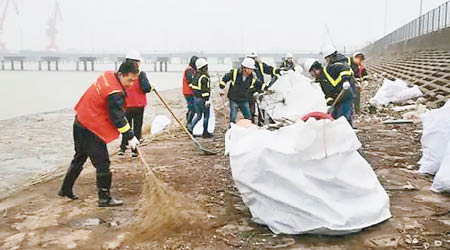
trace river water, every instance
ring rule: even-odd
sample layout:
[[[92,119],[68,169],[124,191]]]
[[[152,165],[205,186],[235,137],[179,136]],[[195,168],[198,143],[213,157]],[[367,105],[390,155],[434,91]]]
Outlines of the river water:
[[[72,128],[74,113],[73,108],[86,89],[93,83],[103,70],[114,69],[114,65],[104,66],[106,65],[95,66],[100,71],[90,72],[84,72],[70,71],[67,65],[65,71],[63,66],[61,71],[0,71],[0,84],[2,84],[0,103],[0,198],[9,190],[13,189],[27,182],[31,178],[45,172],[51,172],[68,166],[73,154]],[[184,65],[169,68],[170,72],[153,72],[149,69],[145,70],[152,85],[160,91],[181,88]],[[212,67],[223,72],[231,67],[223,65],[218,67]],[[148,107],[146,111],[146,116],[155,111]],[[116,147],[119,141],[115,141],[110,147]]]

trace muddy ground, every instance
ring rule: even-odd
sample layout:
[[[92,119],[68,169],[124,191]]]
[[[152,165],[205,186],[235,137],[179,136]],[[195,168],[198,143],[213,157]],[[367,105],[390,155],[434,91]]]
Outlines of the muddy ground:
[[[120,158],[116,155],[111,156],[113,175],[113,195],[124,199],[125,205],[117,208],[98,208],[95,181],[95,170],[89,162],[76,184],[74,191],[80,198],[74,202],[56,195],[61,183],[61,177],[35,185],[0,201],[0,249],[192,249],[369,249],[373,248],[398,249],[450,249],[450,196],[430,192],[432,177],[422,176],[416,173],[417,163],[421,155],[420,148],[421,124],[383,125],[380,121],[401,116],[387,111],[369,115],[366,103],[377,87],[375,83],[363,92],[363,114],[356,116],[357,132],[363,146],[361,153],[372,166],[390,196],[392,219],[358,233],[340,237],[273,235],[267,227],[252,223],[250,214],[234,185],[231,175],[228,158],[224,154],[224,134],[228,125],[223,113],[217,113],[217,127],[214,139],[198,139],[207,147],[219,151],[215,156],[204,156],[198,151],[180,129],[173,127],[167,132],[156,137],[146,136],[146,145],[142,147],[144,157],[160,180],[183,196],[199,205],[205,212],[205,227],[151,237],[141,237],[131,241],[130,237],[140,225],[139,208],[140,193],[144,184],[144,169],[138,159]],[[164,92],[179,117],[183,115],[184,101],[179,92]],[[163,108],[153,96],[150,107],[155,113],[162,112]]]

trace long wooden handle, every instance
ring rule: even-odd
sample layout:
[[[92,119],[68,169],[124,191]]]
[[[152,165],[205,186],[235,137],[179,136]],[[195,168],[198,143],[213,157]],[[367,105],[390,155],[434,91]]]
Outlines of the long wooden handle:
[[[181,122],[176,116],[173,112],[172,110],[166,102],[161,96],[156,89],[153,89],[154,93],[155,93],[166,108],[171,114],[175,120],[176,120],[179,125],[189,137],[195,141],[195,138],[193,136]]]

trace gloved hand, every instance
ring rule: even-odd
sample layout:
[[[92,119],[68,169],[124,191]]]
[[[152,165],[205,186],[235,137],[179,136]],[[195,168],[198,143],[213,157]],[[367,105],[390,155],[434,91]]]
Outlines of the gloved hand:
[[[256,72],[254,71],[252,71],[252,76],[254,79],[258,79],[257,76]]]
[[[366,80],[363,81],[363,86],[366,87],[368,86],[369,82]]]
[[[350,83],[348,82],[344,82],[343,84],[343,88],[346,90],[350,88]]]
[[[326,99],[327,106],[331,106],[333,104],[334,100],[335,99],[330,97]]]
[[[211,103],[210,100],[206,100],[205,103],[205,107],[209,107]]]
[[[284,69],[280,71],[280,75],[284,75],[288,73],[288,70]]]
[[[131,149],[136,150],[136,149],[139,144],[139,140],[134,136],[131,140],[128,141],[128,145],[129,145]]]

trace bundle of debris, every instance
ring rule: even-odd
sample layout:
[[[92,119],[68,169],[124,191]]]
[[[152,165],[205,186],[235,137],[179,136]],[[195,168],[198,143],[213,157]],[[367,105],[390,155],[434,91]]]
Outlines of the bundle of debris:
[[[298,234],[319,234],[338,235],[352,233],[386,220],[391,217],[389,206],[389,198],[368,162],[357,151],[361,146],[354,131],[346,119],[342,117],[336,120],[326,119],[300,119],[311,113],[326,111],[326,103],[320,88],[311,84],[310,80],[302,76],[297,72],[291,72],[279,78],[273,87],[274,93],[264,98],[261,103],[273,119],[289,119],[293,123],[274,131],[248,124],[242,126],[233,124],[227,132],[225,140],[226,152],[229,156],[234,181],[242,196],[244,202],[249,208],[255,222],[266,225],[275,233]],[[284,99],[284,102],[274,101]]]
[[[425,174],[435,175],[431,190],[438,192],[450,192],[450,99],[442,108],[436,109],[426,113],[422,118],[423,127],[423,131],[421,139],[423,155],[419,162],[420,167],[419,172]]]

